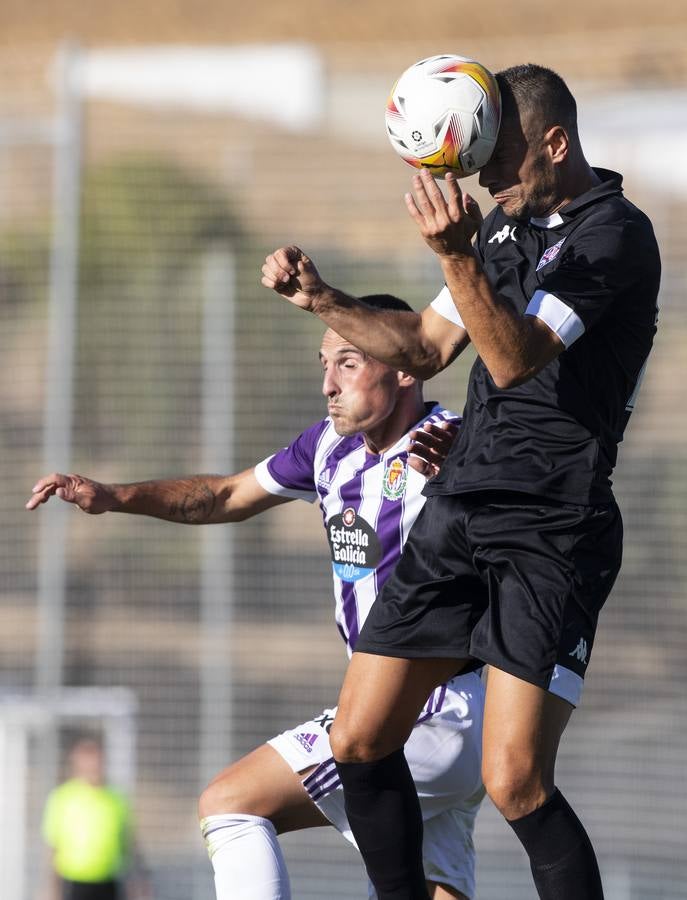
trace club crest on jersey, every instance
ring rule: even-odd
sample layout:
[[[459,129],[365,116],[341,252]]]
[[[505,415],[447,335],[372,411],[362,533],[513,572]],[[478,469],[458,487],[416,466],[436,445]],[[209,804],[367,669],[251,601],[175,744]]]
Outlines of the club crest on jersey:
[[[404,495],[407,479],[407,467],[403,460],[397,457],[386,468],[383,480],[382,491],[385,498],[394,501],[399,499]]]
[[[555,244],[550,247],[544,252],[539,261],[536,268],[536,272],[553,260],[558,254],[566,238],[564,237]]]

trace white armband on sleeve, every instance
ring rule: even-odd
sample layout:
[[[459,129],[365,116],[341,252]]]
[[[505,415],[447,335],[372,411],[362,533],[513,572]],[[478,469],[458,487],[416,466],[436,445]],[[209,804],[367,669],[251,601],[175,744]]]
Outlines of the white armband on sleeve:
[[[254,474],[258,482],[263,489],[269,493],[279,496],[295,499],[301,499],[311,503],[315,502],[318,499],[316,491],[301,490],[284,486],[273,477],[269,471],[268,466],[268,462],[273,458],[274,454],[257,464],[254,468]]]
[[[465,328],[463,321],[456,307],[451,294],[447,286],[444,286],[436,298],[432,301],[431,306],[439,315],[456,325]]]
[[[567,348],[585,333],[585,325],[576,313],[567,305],[553,294],[548,293],[543,290],[538,290],[534,294],[525,311],[525,315],[537,317],[547,325],[560,339]]]

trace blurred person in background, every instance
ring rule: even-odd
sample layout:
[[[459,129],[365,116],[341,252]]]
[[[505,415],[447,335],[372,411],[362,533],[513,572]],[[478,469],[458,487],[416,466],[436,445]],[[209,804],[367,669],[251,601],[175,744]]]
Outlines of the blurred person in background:
[[[329,415],[306,430],[289,445],[251,468],[233,476],[203,475],[126,485],[104,485],[79,475],[52,474],[38,481],[27,507],[32,510],[54,495],[92,514],[114,511],[150,516],[187,524],[238,522],[293,499],[319,501],[331,550],[337,625],[350,657],[375,594],[398,560],[406,535],[424,503],[422,492],[427,476],[436,475],[455,435],[458,418],[438,404],[424,401],[421,381],[368,356],[330,329],[324,334],[319,354]],[[199,807],[201,827],[213,865],[218,900],[286,900],[291,897],[288,874],[277,834],[330,824],[355,845],[343,805],[343,793],[332,759],[328,733],[337,710],[329,708],[266,742],[218,774],[202,794]],[[424,864],[429,895],[436,900],[474,898],[474,821],[484,793],[480,775],[483,686],[478,672],[447,679],[430,695],[419,716],[406,746],[425,821]],[[410,310],[409,305],[388,294],[363,297],[369,307],[391,311]]]
[[[52,873],[49,900],[143,900],[152,896],[147,876],[136,846],[131,809],[126,796],[106,784],[104,751],[99,737],[87,735],[76,739],[68,754],[68,779],[50,792],[45,805],[42,828],[44,838],[52,853]]]

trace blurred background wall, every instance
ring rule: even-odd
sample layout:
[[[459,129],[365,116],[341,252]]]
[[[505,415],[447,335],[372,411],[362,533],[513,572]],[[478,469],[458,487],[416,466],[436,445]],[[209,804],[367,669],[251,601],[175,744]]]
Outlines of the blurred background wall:
[[[440,271],[402,207],[410,171],[393,154],[383,130],[383,107],[393,80],[414,60],[443,51],[473,56],[493,70],[527,60],[549,65],[566,78],[579,101],[582,139],[590,162],[624,172],[627,195],[652,216],[664,259],[660,329],[642,392],[621,451],[616,486],[626,525],[625,567],[602,619],[582,706],[572,719],[559,761],[558,781],[582,814],[601,857],[609,900],[664,900],[687,896],[684,830],[687,790],[683,761],[687,726],[687,485],[685,448],[687,176],[687,12],[679,4],[528,2],[431,11],[406,2],[164,2],[97,7],[82,1],[24,4],[4,0],[0,46],[0,464],[4,489],[0,495],[0,835],[3,900],[39,898],[44,866],[38,823],[46,791],[56,782],[68,734],[88,725],[105,735],[113,778],[133,795],[141,841],[159,900],[201,900],[212,896],[210,871],[195,820],[195,797],[220,766],[335,700],[346,658],[333,625],[328,556],[318,511],[296,502],[241,526],[198,529],[115,515],[94,519],[55,503],[31,515],[22,508],[38,476],[54,470],[82,472],[103,481],[131,481],[203,471],[236,471],[262,459],[323,414],[317,353],[321,327],[259,287],[259,269],[267,252],[294,241],[313,256],[327,280],[353,293],[393,291],[419,308],[439,290]],[[296,898],[307,900],[366,896],[357,855],[327,829],[284,838]],[[478,900],[532,900],[529,867],[510,833],[486,801],[478,823]],[[455,409],[463,405],[469,354],[425,391]],[[465,185],[489,209],[474,178]]]

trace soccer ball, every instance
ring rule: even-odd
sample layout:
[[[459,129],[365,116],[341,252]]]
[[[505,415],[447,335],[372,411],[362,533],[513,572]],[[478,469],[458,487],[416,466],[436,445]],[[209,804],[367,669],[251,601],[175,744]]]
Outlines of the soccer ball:
[[[392,145],[401,158],[415,168],[428,168],[435,175],[441,177],[451,171],[459,178],[475,173],[488,161],[495,144],[500,123],[501,109],[499,88],[494,76],[478,62],[456,55],[437,55],[417,62],[404,72],[393,87],[387,102],[385,117],[387,132]]]

